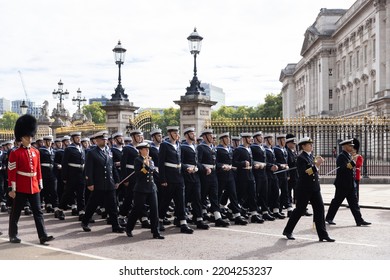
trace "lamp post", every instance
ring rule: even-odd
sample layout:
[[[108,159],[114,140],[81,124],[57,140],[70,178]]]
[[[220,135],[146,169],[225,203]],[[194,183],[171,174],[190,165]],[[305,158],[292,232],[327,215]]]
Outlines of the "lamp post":
[[[200,86],[200,82],[197,77],[197,72],[196,59],[198,54],[200,53],[203,37],[200,36],[197,31],[195,27],[194,30],[187,38],[189,45],[190,53],[194,55],[194,74],[193,78],[190,82],[190,87],[187,87],[187,90],[186,95],[195,95],[204,94],[204,88]]]
[[[24,99],[20,105],[21,113],[23,115],[25,115],[27,113],[28,107],[28,106],[25,102],[25,101]]]
[[[69,93],[66,89],[65,93],[63,90],[63,84],[61,80],[58,83],[58,91],[54,90],[52,94],[54,99],[59,98],[60,102],[60,108],[62,108],[62,100],[67,99],[69,97]]]
[[[124,90],[121,84],[121,66],[124,62],[125,58],[126,49],[122,47],[121,43],[119,40],[118,43],[113,50],[115,59],[115,62],[118,66],[119,71],[118,78],[118,84],[115,90],[115,92],[112,96],[112,101],[118,100],[121,101],[121,100],[128,101],[128,95],[124,93]]]
[[[86,99],[84,96],[82,99],[81,94],[81,92],[80,87],[77,91],[77,97],[73,97],[72,100],[73,105],[77,105],[78,108],[77,111],[80,115],[81,113],[81,105],[86,103]]]

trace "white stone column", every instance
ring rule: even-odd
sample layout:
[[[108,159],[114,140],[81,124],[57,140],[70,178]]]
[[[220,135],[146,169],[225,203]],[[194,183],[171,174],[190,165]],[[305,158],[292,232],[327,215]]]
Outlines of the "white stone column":
[[[313,85],[314,72],[313,71],[313,62],[311,61],[309,61],[307,66],[308,68],[307,75],[307,81],[308,89],[305,93],[305,116],[309,116],[310,114],[310,109],[311,105],[310,100],[312,99]]]
[[[390,93],[390,45],[390,1],[388,1],[386,5],[386,20],[385,25],[386,31],[386,35],[384,39],[385,43],[384,44],[384,50],[386,54],[386,70],[385,79],[386,85],[385,89],[387,90],[387,94],[385,95],[389,95]]]
[[[375,51],[376,55],[375,59],[376,79],[376,86],[375,93],[381,92],[386,89],[386,66],[382,63],[386,61],[386,43],[388,39],[386,37],[387,34],[386,29],[386,10],[385,5],[386,7],[385,1],[381,0],[377,0],[379,1],[375,1],[376,10],[375,19],[375,31],[376,37]],[[373,24],[369,22],[370,18],[366,22],[366,26]]]
[[[329,108],[329,55],[328,51],[324,50],[321,54],[320,60],[321,66],[321,73],[319,73],[319,81],[318,102],[318,113],[321,114],[328,114]]]

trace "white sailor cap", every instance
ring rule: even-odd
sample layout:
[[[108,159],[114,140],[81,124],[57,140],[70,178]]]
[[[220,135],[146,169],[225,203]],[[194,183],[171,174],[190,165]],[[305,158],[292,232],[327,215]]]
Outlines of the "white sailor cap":
[[[135,129],[130,131],[130,136],[137,135],[141,135],[144,133],[139,129]]]
[[[155,135],[156,134],[162,134],[162,130],[158,128],[155,128],[151,130],[150,135],[151,136]]]
[[[294,137],[290,138],[286,138],[286,143],[290,143],[291,142],[296,143],[296,138]]]
[[[309,143],[313,143],[313,140],[309,137],[304,137],[300,139],[298,143],[298,145],[301,145]]]
[[[131,138],[126,136],[125,138],[124,136],[124,142],[130,142],[133,140]]]
[[[354,146],[354,140],[352,139],[348,139],[346,140],[345,140],[339,143],[341,146],[346,145],[350,145]]]
[[[223,133],[219,135],[219,139],[221,139],[225,137],[230,137],[230,132],[227,132]]]
[[[97,132],[94,136],[94,138],[100,138],[106,140],[108,139],[108,131],[106,130],[101,131]]]
[[[90,141],[90,138],[86,137],[85,137],[81,139],[81,143],[82,142]]]
[[[13,144],[14,142],[14,140],[8,140],[4,142],[0,145],[4,146],[9,144]]]
[[[166,127],[167,131],[167,132],[174,131],[179,131],[179,126],[168,126]]]
[[[62,137],[61,141],[63,141],[70,140],[70,136],[66,135]]]
[[[62,140],[62,138],[56,138],[55,137],[54,142],[61,142]]]
[[[115,132],[117,133],[112,134],[112,138],[121,137],[123,136],[123,133],[121,132]]]
[[[248,132],[243,132],[241,133],[240,134],[241,138],[244,137],[252,137],[252,133]]]
[[[234,141],[240,141],[240,137],[238,136],[233,136],[230,138]]]
[[[278,139],[282,138],[286,138],[286,134],[277,134],[276,137]]]
[[[150,148],[150,144],[146,142],[143,142],[139,144],[135,147],[138,149],[146,148]]]
[[[273,134],[267,134],[263,136],[264,139],[271,138],[275,137],[274,136]]]
[[[193,127],[189,127],[183,130],[183,132],[184,135],[187,133],[191,132],[195,132],[195,128]]]
[[[81,132],[74,132],[70,133],[71,138],[72,137],[75,136],[81,136]]]
[[[35,140],[36,141],[43,141],[43,137],[40,137]]]
[[[51,135],[45,135],[47,136],[43,136],[43,140],[53,141],[53,136]]]
[[[202,141],[204,139],[201,137],[197,137],[197,141]]]
[[[262,131],[258,131],[254,133],[253,136],[254,137],[258,136],[262,136],[263,135]]]
[[[200,135],[201,136],[208,134],[213,134],[213,129],[206,129],[202,130],[202,131]]]

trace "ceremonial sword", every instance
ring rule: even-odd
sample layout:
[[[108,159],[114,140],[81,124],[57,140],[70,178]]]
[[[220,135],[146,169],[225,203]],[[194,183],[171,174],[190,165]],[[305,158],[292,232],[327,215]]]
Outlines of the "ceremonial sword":
[[[297,169],[297,167],[293,167],[291,168],[282,170],[274,172],[273,174],[276,174],[286,172],[288,171]]]
[[[135,174],[135,171],[133,171],[133,172],[123,179],[118,185],[118,186],[125,182],[127,180],[133,175]]]
[[[323,176],[326,176],[332,173],[338,169],[340,168],[340,166],[332,170]]]

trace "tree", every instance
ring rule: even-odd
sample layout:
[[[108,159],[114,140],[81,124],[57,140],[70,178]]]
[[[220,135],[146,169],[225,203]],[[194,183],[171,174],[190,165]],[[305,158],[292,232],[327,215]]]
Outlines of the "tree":
[[[280,93],[276,95],[271,93],[272,94],[267,94],[265,98],[265,103],[258,106],[258,110],[256,114],[261,118],[282,118],[283,114],[282,107],[282,94]]]
[[[231,107],[223,106],[216,111],[213,111],[211,116],[213,120],[222,120],[228,118],[237,118],[239,119],[247,117],[248,118],[275,118],[282,117],[282,98],[281,93],[277,95],[271,93],[266,95],[264,104],[260,104],[255,107],[245,106]]]
[[[162,129],[163,134],[166,134],[166,127],[169,126],[179,126],[180,122],[180,110],[172,107],[171,108],[165,109],[163,110],[163,114],[155,113],[152,114],[152,123]]]
[[[106,113],[102,108],[102,103],[98,102],[95,102],[89,105],[84,105],[82,109],[83,113],[83,114],[87,115],[90,113],[92,117],[92,121],[96,124],[101,124],[106,122]]]
[[[0,127],[3,129],[13,130],[17,119],[19,118],[19,115],[17,113],[11,112],[5,112],[2,118],[0,118]]]

